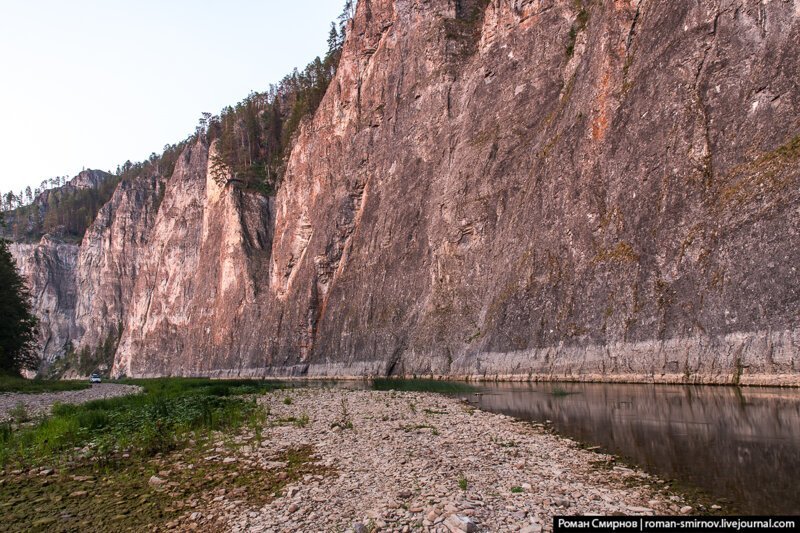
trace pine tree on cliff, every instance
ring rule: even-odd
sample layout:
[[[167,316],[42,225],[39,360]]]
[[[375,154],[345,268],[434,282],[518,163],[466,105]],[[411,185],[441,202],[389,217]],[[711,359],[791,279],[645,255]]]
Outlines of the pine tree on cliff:
[[[22,370],[28,369],[32,370],[36,368],[38,361],[36,355],[36,332],[37,320],[32,311],[30,301],[30,294],[19,272],[8,248],[8,242],[0,238],[0,318],[0,366],[0,374],[20,374]],[[0,212],[0,226],[4,223]]]

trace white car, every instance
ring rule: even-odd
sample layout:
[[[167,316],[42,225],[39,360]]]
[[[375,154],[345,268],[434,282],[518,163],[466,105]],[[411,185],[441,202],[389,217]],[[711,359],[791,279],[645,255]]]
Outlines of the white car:
[[[94,384],[95,383],[101,383],[101,377],[99,374],[95,373],[90,376],[90,383]]]

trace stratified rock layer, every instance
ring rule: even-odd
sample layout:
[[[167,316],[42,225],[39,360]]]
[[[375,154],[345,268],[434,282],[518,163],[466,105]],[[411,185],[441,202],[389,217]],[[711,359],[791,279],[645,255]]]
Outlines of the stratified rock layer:
[[[82,257],[128,257],[125,245],[137,250],[123,269],[117,260],[86,259],[79,268],[80,290],[93,294],[81,308],[80,327],[96,342],[120,319],[123,330],[115,365],[117,375],[418,374],[495,377],[799,383],[800,172],[800,3],[622,1],[610,2],[536,1],[360,0],[339,68],[318,112],[301,127],[276,198],[267,200],[230,185],[222,190],[208,176],[209,148],[201,140],[187,149],[167,184],[158,210],[126,214],[124,238],[108,238],[115,223],[101,217],[82,243]]]

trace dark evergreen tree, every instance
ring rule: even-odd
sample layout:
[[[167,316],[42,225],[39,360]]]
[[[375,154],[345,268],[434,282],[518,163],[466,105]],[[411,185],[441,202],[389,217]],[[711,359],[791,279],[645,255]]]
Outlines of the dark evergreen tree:
[[[0,373],[18,375],[24,370],[34,370],[38,367],[36,332],[37,320],[32,312],[30,300],[30,293],[22,277],[19,272],[8,248],[8,242],[0,238],[0,318]],[[3,224],[2,214],[0,214],[0,225]]]

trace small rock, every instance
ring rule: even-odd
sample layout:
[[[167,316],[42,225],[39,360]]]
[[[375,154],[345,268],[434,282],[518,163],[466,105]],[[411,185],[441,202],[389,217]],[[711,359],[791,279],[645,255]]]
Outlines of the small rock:
[[[722,507],[716,504],[712,504],[714,505],[711,505],[711,509],[714,510],[721,510],[722,508]]]
[[[352,528],[354,533],[368,533],[368,530],[365,525],[359,522],[353,524]]]
[[[683,506],[682,508],[681,506],[680,513],[683,514],[688,514],[692,512],[693,511],[693,507],[689,506]]]
[[[88,492],[86,491],[77,491],[70,493],[69,497],[76,498],[82,498],[88,496]]]
[[[465,516],[453,514],[448,517],[444,522],[444,524],[451,532],[455,532],[459,531],[467,533],[472,533],[477,531],[477,526],[471,518]]]
[[[541,526],[534,524],[523,527],[523,528],[520,529],[520,533],[541,533],[542,529]]]
[[[236,458],[232,457],[227,457],[222,460],[223,464],[229,464],[234,463],[238,460]]]
[[[292,503],[287,509],[289,513],[295,513],[299,508],[299,507],[296,503]]]
[[[571,503],[569,500],[562,498],[555,498],[554,501],[554,505],[566,508],[570,507]]]
[[[54,470],[50,469],[43,469],[40,471],[40,475],[43,476],[49,476],[53,474],[54,474]]]
[[[163,485],[167,482],[165,480],[157,476],[153,475],[154,476],[151,476],[148,482],[150,486],[158,487]]]

